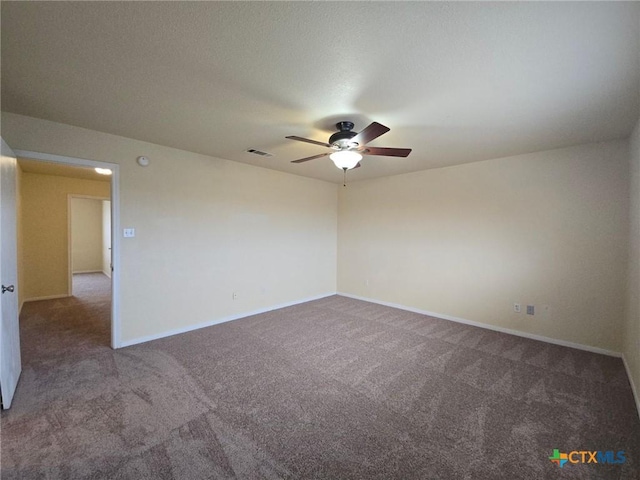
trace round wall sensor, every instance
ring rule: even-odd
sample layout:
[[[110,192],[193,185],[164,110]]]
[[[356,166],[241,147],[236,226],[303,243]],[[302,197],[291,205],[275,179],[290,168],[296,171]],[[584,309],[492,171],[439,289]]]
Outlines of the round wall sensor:
[[[141,156],[137,158],[137,163],[141,166],[145,167],[149,165],[150,162],[147,156]]]

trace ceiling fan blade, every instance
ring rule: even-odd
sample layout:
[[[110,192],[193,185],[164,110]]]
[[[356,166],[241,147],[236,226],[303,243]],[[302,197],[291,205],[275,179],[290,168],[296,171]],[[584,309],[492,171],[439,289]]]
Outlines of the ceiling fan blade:
[[[367,147],[362,153],[366,155],[394,156],[395,157],[407,157],[411,153],[412,149],[404,148],[398,148],[376,147]]]
[[[373,122],[363,130],[350,140],[356,142],[361,146],[365,145],[369,142],[390,131],[390,128],[376,122]]]
[[[321,158],[327,156],[331,154],[331,152],[327,152],[327,153],[320,154],[309,157],[304,158],[292,161],[291,163],[300,163],[316,159]]]
[[[323,146],[330,148],[331,148],[331,145],[327,143],[317,141],[310,139],[305,138],[296,136],[289,136],[285,137],[285,138],[299,141],[313,144]]]

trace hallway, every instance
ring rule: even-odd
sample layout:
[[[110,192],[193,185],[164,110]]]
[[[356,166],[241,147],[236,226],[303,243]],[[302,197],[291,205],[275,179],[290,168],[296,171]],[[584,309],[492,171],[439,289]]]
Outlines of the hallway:
[[[47,370],[48,366],[80,357],[92,355],[106,349],[110,350],[111,306],[111,290],[110,279],[102,273],[73,274],[73,297],[24,303],[20,317],[21,352],[24,375],[29,368],[38,371]]]

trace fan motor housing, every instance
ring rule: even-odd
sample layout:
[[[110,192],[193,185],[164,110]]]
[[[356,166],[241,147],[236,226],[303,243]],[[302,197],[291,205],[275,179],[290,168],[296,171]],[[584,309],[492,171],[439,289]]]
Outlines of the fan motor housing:
[[[350,142],[350,139],[356,136],[358,132],[353,132],[354,122],[344,121],[342,122],[338,122],[336,125],[339,131],[333,134],[329,139],[329,143],[339,148],[346,148],[358,146],[357,142]]]

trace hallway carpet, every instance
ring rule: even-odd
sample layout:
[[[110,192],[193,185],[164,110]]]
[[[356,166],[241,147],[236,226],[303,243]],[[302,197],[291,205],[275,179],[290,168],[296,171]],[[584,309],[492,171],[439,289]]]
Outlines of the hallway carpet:
[[[115,351],[108,348],[108,301],[89,301],[79,294],[78,298],[26,304],[21,319],[24,370],[12,408],[2,413],[2,479],[33,478],[68,479],[92,478],[127,479],[523,479],[640,479],[640,423],[624,367],[619,359],[543,343],[338,296],[331,297]],[[624,451],[626,462],[619,464],[566,464],[561,468],[549,460],[554,451]]]

